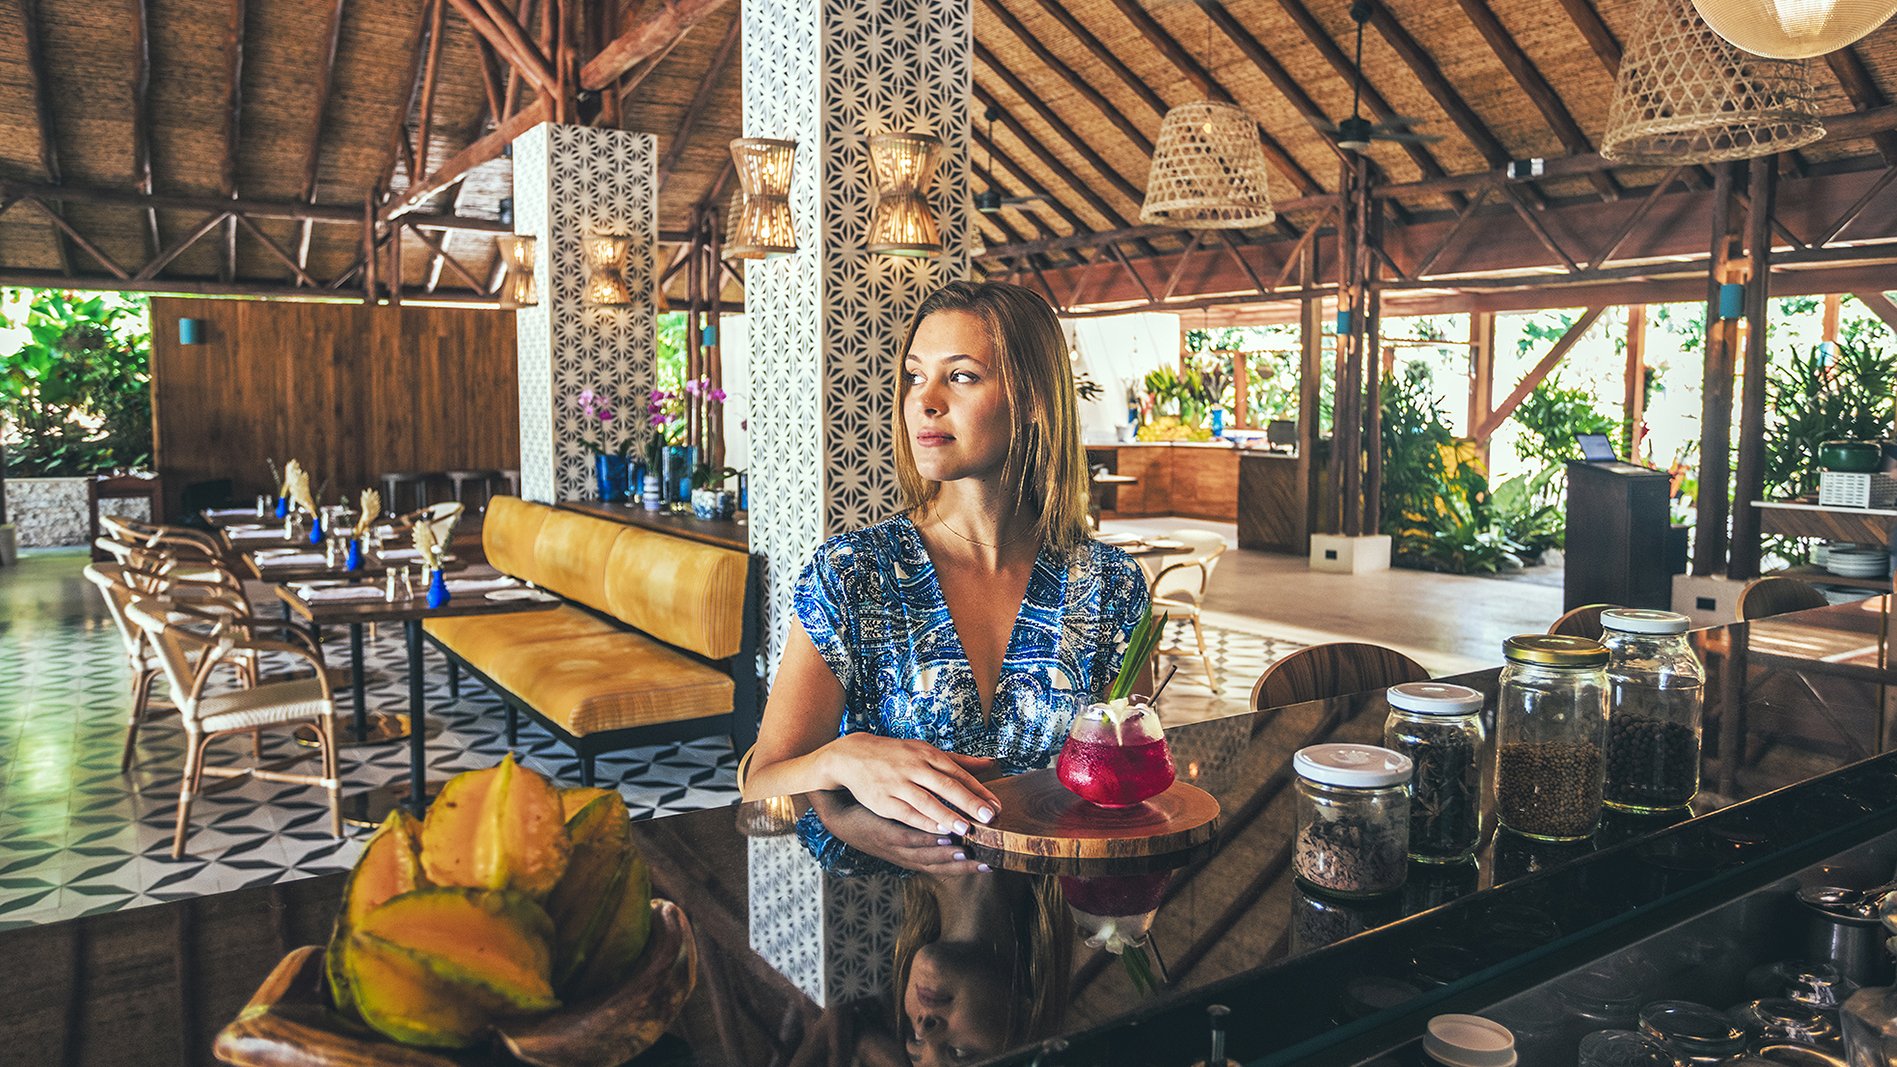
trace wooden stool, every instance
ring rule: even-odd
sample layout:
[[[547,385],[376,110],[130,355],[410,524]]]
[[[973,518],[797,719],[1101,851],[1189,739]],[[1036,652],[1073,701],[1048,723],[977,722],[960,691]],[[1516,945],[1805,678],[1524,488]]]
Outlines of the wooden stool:
[[[379,479],[383,485],[384,508],[396,515],[422,508],[427,504],[427,482],[430,472],[408,471],[381,472]],[[409,490],[408,498],[404,500],[403,489]]]
[[[472,470],[448,470],[446,475],[452,484],[453,500],[473,510],[485,510],[486,504],[493,497],[495,484],[503,479],[499,470],[484,469]],[[465,494],[469,483],[479,486],[481,494],[480,509],[474,509]]]

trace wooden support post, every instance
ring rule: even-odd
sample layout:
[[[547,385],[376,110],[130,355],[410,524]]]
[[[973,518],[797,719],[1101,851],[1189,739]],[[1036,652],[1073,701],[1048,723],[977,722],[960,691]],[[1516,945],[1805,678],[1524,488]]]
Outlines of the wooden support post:
[[[403,222],[399,219],[392,222],[388,236],[391,264],[389,284],[389,303],[393,306],[400,305],[404,278],[403,247]]]
[[[1726,570],[1728,540],[1731,418],[1733,394],[1735,322],[1719,319],[1719,292],[1731,269],[1734,171],[1743,164],[1729,164],[1716,169],[1707,300],[1700,453],[1693,573],[1702,577]]]
[[[1549,376],[1570,351],[1596,323],[1604,311],[1603,306],[1586,309],[1578,320],[1572,323],[1550,349],[1511,391],[1509,395],[1490,413],[1475,433],[1478,440],[1487,441],[1513,413],[1526,398]]]
[[[1772,243],[1771,216],[1775,205],[1778,164],[1776,156],[1756,160],[1751,167],[1747,237],[1750,277],[1746,293],[1747,328],[1732,527],[1729,577],[1748,579],[1759,575],[1762,550],[1759,511],[1752,505],[1764,496],[1765,418],[1768,366],[1768,328]]]
[[[1307,542],[1302,548],[1308,552],[1308,535],[1318,530],[1320,493],[1317,483],[1319,468],[1315,461],[1320,434],[1321,384],[1325,369],[1323,354],[1322,318],[1323,299],[1308,295],[1300,303],[1300,359],[1299,366],[1296,482],[1302,505]],[[1315,244],[1307,246],[1302,258],[1300,288],[1308,292],[1315,278]]]
[[[1353,182],[1354,168],[1347,158],[1340,166],[1339,192],[1342,203],[1336,235],[1338,271],[1338,308],[1340,319],[1348,320],[1348,329],[1336,330],[1332,428],[1329,462],[1330,481],[1336,505],[1326,509],[1324,533],[1353,534],[1350,499],[1358,486],[1355,439],[1352,433],[1357,382],[1351,372],[1353,340],[1361,309],[1357,304],[1355,268],[1358,264],[1356,230],[1359,215]]]
[[[1490,448],[1488,440],[1477,436],[1478,429],[1487,422],[1493,404],[1495,317],[1492,312],[1472,312],[1469,317],[1470,383],[1465,427],[1468,437],[1477,440],[1478,453],[1485,470],[1490,464]]]
[[[1840,324],[1842,294],[1833,293],[1825,295],[1823,303],[1821,341],[1835,344],[1838,340]]]
[[[1647,307],[1643,303],[1628,306],[1623,412],[1628,427],[1624,444],[1624,455],[1631,462],[1638,462],[1645,413],[1646,375],[1645,350],[1647,319]]]
[[[372,305],[377,302],[377,257],[378,253],[376,235],[375,195],[373,191],[364,195],[364,217],[362,234],[363,252],[364,302]]]
[[[703,304],[704,257],[702,248],[704,211],[699,210],[692,217],[691,246],[688,252],[687,281],[686,361],[685,372],[686,382],[698,379],[701,356],[700,314]],[[700,419],[702,415],[702,400],[692,396],[687,402],[687,443],[702,444]]]
[[[710,342],[706,349],[706,373],[713,388],[723,389],[721,305],[724,282],[722,212],[711,206],[709,197],[705,209],[708,238],[707,264],[710,277],[706,314]],[[707,402],[708,418],[716,424],[708,438],[711,443],[706,461],[715,470],[725,466],[723,407],[714,408]],[[725,486],[713,485],[714,490]]]
[[[1387,365],[1394,360],[1394,349],[1382,347],[1380,339],[1380,293],[1372,288],[1368,293],[1368,310],[1365,343],[1367,354],[1376,357],[1368,368],[1364,396],[1365,471],[1362,494],[1363,532],[1372,535],[1380,533],[1380,503],[1383,457],[1381,434],[1381,405],[1383,378]]]
[[[1231,378],[1233,389],[1232,425],[1238,427],[1250,427],[1248,394],[1249,386],[1249,358],[1243,350],[1225,353],[1231,360]]]

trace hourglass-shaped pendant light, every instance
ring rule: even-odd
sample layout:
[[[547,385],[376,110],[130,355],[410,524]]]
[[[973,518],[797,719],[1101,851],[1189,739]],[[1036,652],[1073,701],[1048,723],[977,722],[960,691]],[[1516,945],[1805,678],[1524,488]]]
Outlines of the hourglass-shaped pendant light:
[[[499,306],[503,309],[514,309],[536,305],[538,301],[534,275],[536,238],[529,235],[507,235],[496,238],[504,267],[499,294]]]
[[[585,287],[585,302],[594,306],[619,306],[631,304],[634,299],[624,276],[630,248],[630,238],[625,236],[590,234],[582,241],[587,271]]]
[[[938,137],[909,133],[886,133],[871,137],[868,144],[872,173],[877,192],[866,248],[871,253],[911,256],[931,256],[943,251],[938,229],[924,194],[941,157],[942,143]]]
[[[798,249],[789,198],[796,145],[796,141],[768,138],[738,138],[729,144],[741,190],[741,211],[726,240],[725,253],[736,258],[756,259],[793,253]]]

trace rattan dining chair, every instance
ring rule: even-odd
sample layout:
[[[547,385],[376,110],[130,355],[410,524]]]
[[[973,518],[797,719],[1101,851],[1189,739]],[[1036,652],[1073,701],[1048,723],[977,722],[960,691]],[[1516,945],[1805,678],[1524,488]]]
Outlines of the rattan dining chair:
[[[1602,637],[1603,627],[1600,620],[1602,612],[1618,606],[1613,604],[1595,603],[1577,607],[1564,613],[1548,629],[1548,634],[1583,637],[1598,640]]]
[[[211,560],[222,558],[220,546],[211,536],[201,531],[185,527],[151,523],[114,515],[101,515],[99,522],[103,536],[127,545],[151,550],[168,551],[175,555]]]
[[[1250,705],[1257,711],[1374,690],[1406,682],[1429,680],[1429,674],[1421,665],[1397,651],[1369,643],[1343,642],[1309,646],[1285,657],[1268,666],[1254,686]]]
[[[1190,621],[1209,688],[1217,691],[1217,684],[1205,642],[1201,614],[1206,589],[1217,562],[1228,546],[1221,535],[1208,531],[1180,529],[1164,536],[1188,545],[1191,551],[1186,554],[1157,558],[1160,568],[1150,583],[1153,613]],[[1158,648],[1155,654],[1179,656],[1193,655],[1191,650],[1177,646]]]
[[[174,620],[183,606],[158,597],[138,597],[126,608],[128,617],[144,632],[187,732],[186,764],[180,790],[172,849],[173,858],[183,857],[191,808],[204,777],[242,777],[323,787],[328,794],[332,834],[342,836],[339,765],[336,744],[336,704],[321,652],[312,642],[272,641],[240,636],[239,628],[214,622],[206,633]],[[264,728],[303,725],[314,727],[321,770],[315,777],[262,766],[212,766],[207,763],[208,744],[221,737]],[[306,661],[313,676],[221,692],[204,691],[216,667],[231,656],[247,653],[255,657],[269,652]]]
[[[1829,601],[1817,587],[1800,579],[1778,576],[1766,576],[1752,580],[1741,593],[1737,606],[1739,619],[1746,621],[1797,611],[1828,606]]]

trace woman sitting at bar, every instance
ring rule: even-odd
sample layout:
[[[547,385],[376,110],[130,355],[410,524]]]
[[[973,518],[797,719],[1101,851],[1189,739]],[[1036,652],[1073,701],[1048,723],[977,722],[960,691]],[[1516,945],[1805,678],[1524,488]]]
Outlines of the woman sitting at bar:
[[[936,291],[917,309],[902,351],[893,457],[906,509],[896,517],[825,542],[794,587],[795,616],[743,784],[746,799],[842,788],[874,813],[914,828],[952,851],[947,835],[992,818],[1000,803],[981,780],[1051,764],[1079,711],[1106,691],[1149,599],[1142,572],[1125,553],[1090,540],[1086,519],[1088,476],[1067,349],[1055,312],[1040,296],[1014,285],[959,282]]]

